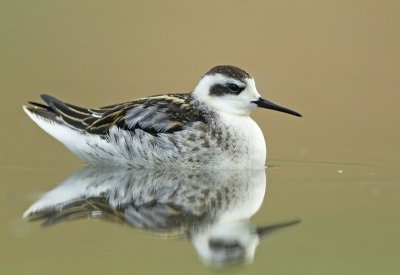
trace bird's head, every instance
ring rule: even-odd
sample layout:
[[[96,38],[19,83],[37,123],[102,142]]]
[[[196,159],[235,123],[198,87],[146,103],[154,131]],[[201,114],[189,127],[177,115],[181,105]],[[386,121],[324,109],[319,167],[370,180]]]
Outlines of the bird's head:
[[[213,109],[219,112],[221,112],[238,115],[249,115],[251,111],[257,107],[265,108],[279,111],[291,114],[297,116],[301,116],[299,113],[271,102],[261,97],[256,88],[254,79],[246,72],[238,67],[227,65],[220,65],[214,67],[203,76],[194,90],[192,94],[193,96]]]

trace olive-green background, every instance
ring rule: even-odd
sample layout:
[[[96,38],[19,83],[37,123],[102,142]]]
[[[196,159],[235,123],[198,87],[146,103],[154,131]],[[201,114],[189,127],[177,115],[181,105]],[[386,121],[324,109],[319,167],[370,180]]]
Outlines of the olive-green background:
[[[0,4],[0,90],[1,94],[0,197],[0,270],[5,274],[121,274],[166,273],[199,274],[215,272],[202,266],[189,241],[164,241],[137,233],[126,227],[95,221],[73,222],[46,229],[21,219],[21,214],[41,194],[52,188],[83,163],[36,126],[22,111],[21,106],[30,100],[38,102],[40,93],[49,93],[63,100],[84,106],[101,106],[159,93],[191,91],[203,73],[216,64],[231,64],[245,69],[255,77],[258,90],[264,97],[302,113],[304,117],[298,118],[266,110],[257,110],[252,115],[264,132],[268,149],[268,179],[266,201],[253,220],[257,225],[301,217],[301,224],[263,241],[258,248],[254,264],[233,271],[238,273],[303,274],[395,274],[399,271],[400,221],[400,116],[398,110],[400,102],[400,15],[400,2],[393,1],[114,1],[20,1],[2,0]]]

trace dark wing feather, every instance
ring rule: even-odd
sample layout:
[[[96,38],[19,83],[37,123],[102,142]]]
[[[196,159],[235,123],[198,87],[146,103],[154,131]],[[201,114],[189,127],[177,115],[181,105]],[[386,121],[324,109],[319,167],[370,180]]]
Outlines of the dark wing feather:
[[[140,129],[153,135],[160,133],[170,133],[176,131],[182,130],[184,125],[191,122],[200,121],[205,122],[204,116],[202,112],[191,104],[189,94],[169,94],[144,98],[125,103],[112,105],[96,109],[87,109],[63,102],[49,95],[41,95],[42,99],[49,105],[47,106],[42,104],[30,102],[33,106],[29,109],[39,114],[39,112],[47,114],[47,116],[54,115],[61,117],[63,121],[72,127],[94,134],[105,135],[112,126],[116,125],[125,130],[129,130]]]
[[[49,95],[42,94],[41,97],[48,105],[48,107],[51,111],[60,116],[63,120],[65,122],[71,126],[78,129],[86,129],[90,125],[87,119],[89,119],[97,116],[101,116],[101,111],[84,108],[76,106],[71,104],[65,103]]]

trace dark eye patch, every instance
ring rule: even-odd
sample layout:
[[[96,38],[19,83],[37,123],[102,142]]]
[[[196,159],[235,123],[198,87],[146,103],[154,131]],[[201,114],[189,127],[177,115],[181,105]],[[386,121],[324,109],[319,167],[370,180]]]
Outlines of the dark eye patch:
[[[241,93],[245,88],[246,87],[241,87],[236,84],[232,83],[228,83],[225,85],[219,84],[215,84],[215,85],[211,87],[209,94],[215,96],[220,96],[228,94],[232,94],[237,95]]]
[[[240,92],[240,87],[237,85],[233,83],[228,83],[226,86],[228,89],[234,93],[236,93]]]

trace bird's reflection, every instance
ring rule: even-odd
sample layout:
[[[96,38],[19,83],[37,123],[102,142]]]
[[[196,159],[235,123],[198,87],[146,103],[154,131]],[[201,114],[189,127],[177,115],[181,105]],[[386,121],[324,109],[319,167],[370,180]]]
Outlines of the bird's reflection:
[[[56,224],[60,222],[83,218],[97,218],[119,223],[125,223],[135,228],[161,236],[174,237],[187,237],[192,243],[205,264],[217,267],[240,263],[252,262],[257,245],[262,237],[273,231],[298,223],[298,220],[261,227],[253,226],[249,220],[259,209],[264,199],[266,188],[266,177],[265,170],[215,171],[196,171],[192,170],[176,171],[140,170],[90,166],[82,168],[62,182],[59,186],[47,193],[27,210],[23,215],[31,220],[44,220],[43,225],[47,226]]]

